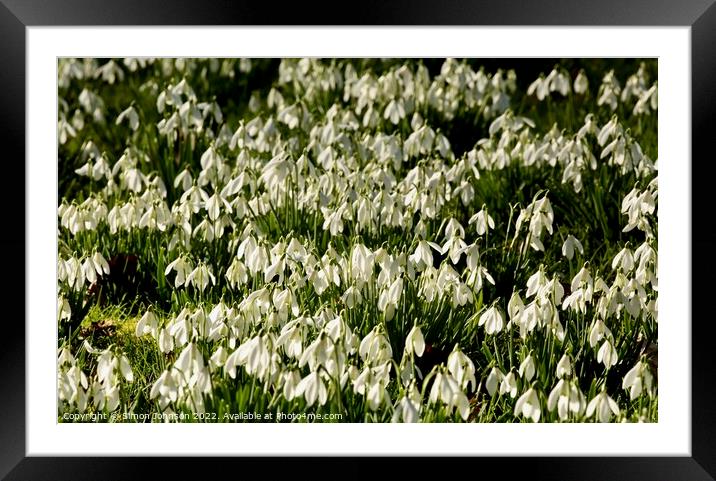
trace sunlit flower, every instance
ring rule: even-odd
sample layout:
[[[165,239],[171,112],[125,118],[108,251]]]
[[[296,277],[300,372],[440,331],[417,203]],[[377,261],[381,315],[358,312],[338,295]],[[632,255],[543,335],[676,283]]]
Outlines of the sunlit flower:
[[[535,422],[539,421],[541,413],[540,401],[537,392],[534,388],[530,388],[518,398],[515,404],[514,415],[516,416],[521,415]]]
[[[415,325],[408,334],[406,338],[405,348],[407,352],[413,353],[419,357],[423,355],[425,348],[425,343],[422,332],[419,326]]]
[[[584,250],[582,244],[575,237],[570,234],[567,238],[563,244],[562,249],[562,254],[570,260],[574,257],[575,248],[580,254],[584,255]]]
[[[618,416],[620,412],[619,408],[615,401],[604,391],[602,391],[594,397],[588,404],[586,408],[586,416],[589,417],[595,416],[598,421],[604,423],[610,421],[612,414]]]
[[[653,377],[647,364],[640,360],[634,367],[627,372],[623,379],[622,388],[629,391],[630,400],[633,400],[640,396],[645,391],[651,395],[653,383]]]
[[[528,382],[531,381],[534,376],[535,372],[535,365],[534,360],[531,354],[523,360],[519,367],[518,371],[521,378]]]
[[[480,316],[478,324],[481,326],[485,326],[486,333],[490,335],[498,333],[503,329],[504,325],[504,319],[501,313],[497,307],[493,306],[489,308]]]

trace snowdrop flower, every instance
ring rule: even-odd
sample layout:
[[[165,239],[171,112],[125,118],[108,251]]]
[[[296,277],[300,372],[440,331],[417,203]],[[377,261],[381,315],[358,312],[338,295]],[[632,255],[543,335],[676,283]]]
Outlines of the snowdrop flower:
[[[137,112],[132,105],[120,113],[116,120],[116,125],[120,124],[126,119],[130,128],[134,131],[138,130],[139,124],[139,117]]]
[[[191,188],[193,184],[193,179],[189,170],[185,168],[185,169],[176,176],[173,183],[173,187],[177,188],[181,185],[182,190],[185,192]]]
[[[619,96],[621,92],[621,87],[612,70],[611,70],[603,78],[598,97],[597,104],[600,105],[607,104],[612,111],[616,110],[618,103]]]
[[[81,412],[85,412],[89,398],[89,383],[86,374],[80,370],[74,357],[67,348],[61,348],[57,359],[58,377],[58,399],[61,403],[60,409],[75,408]]]
[[[297,359],[300,358],[303,350],[303,338],[302,325],[300,319],[296,319],[289,322],[281,329],[281,333],[276,340],[276,346],[282,346],[285,352],[288,357]]]
[[[299,372],[295,370],[286,370],[281,374],[281,378],[283,383],[282,392],[286,400],[290,401],[300,395],[298,392],[298,385],[302,380]]]
[[[611,341],[608,339],[604,341],[604,342],[598,351],[597,356],[597,361],[604,364],[606,369],[608,369],[616,364],[618,360],[618,354]]]
[[[236,289],[244,285],[248,282],[248,272],[246,267],[244,263],[237,258],[235,258],[229,266],[226,272],[225,276],[231,286]],[[191,269],[191,266],[188,267]]]
[[[475,223],[476,230],[478,235],[483,235],[490,229],[494,229],[495,227],[494,219],[488,214],[486,209],[484,206],[483,209],[478,212],[471,217],[468,223],[471,224]]]
[[[330,356],[330,352],[332,348],[331,344],[327,336],[323,332],[308,345],[304,348],[299,360],[299,367],[304,367],[307,363],[311,371],[317,371],[320,366],[325,366]]]
[[[175,371],[164,371],[151,387],[150,394],[150,399],[154,399],[159,398],[159,404],[161,409],[164,410],[169,404],[177,401],[179,396],[179,378],[180,374]]]
[[[499,383],[501,383],[505,376],[497,367],[493,367],[487,377],[486,384],[486,388],[491,397],[494,397],[498,387]]]
[[[367,282],[372,278],[375,261],[375,256],[373,252],[365,246],[361,244],[354,244],[351,255],[351,273],[354,280],[358,280],[363,282]]]
[[[610,339],[614,337],[611,332],[601,319],[595,319],[590,330],[589,337],[589,344],[593,349],[599,341],[603,338],[608,338]]]
[[[353,383],[354,392],[366,396],[369,408],[375,411],[384,403],[390,400],[386,387],[390,379],[389,375],[392,365],[389,361],[373,368],[367,366],[356,378]]]
[[[350,309],[362,303],[363,301],[363,297],[359,289],[354,286],[350,286],[344,293],[341,297],[341,299],[346,306]]]
[[[318,372],[314,371],[300,381],[295,389],[295,395],[299,396],[303,395],[309,408],[311,406],[318,400],[319,405],[323,405],[327,402],[328,396],[328,391],[326,386]]]
[[[106,63],[100,67],[95,70],[94,77],[95,78],[101,77],[103,81],[113,85],[116,80],[118,80],[121,82],[124,78],[124,73],[117,63],[111,60]]]
[[[96,408],[101,411],[106,409],[109,412],[115,411],[119,406],[120,401],[119,396],[119,385],[109,386],[103,386],[98,382],[94,382],[91,389],[92,392],[93,402]]]
[[[632,251],[628,247],[624,247],[614,258],[612,262],[612,269],[616,271],[619,267],[624,273],[629,273],[634,267],[634,257]]]
[[[154,337],[156,337],[158,333],[159,322],[156,316],[152,311],[148,310],[140,319],[137,324],[135,329],[135,333],[137,337],[141,337],[147,334],[151,334]]]
[[[75,129],[66,119],[63,114],[58,122],[58,140],[61,146],[65,144],[69,138],[74,138],[77,134]]]
[[[369,363],[380,364],[392,359],[392,349],[386,337],[380,332],[380,328],[377,326],[360,342],[359,353],[364,362]]]
[[[166,267],[165,272],[165,276],[168,276],[173,269],[176,273],[174,283],[175,287],[178,288],[183,285],[189,275],[193,269],[193,266],[188,262],[184,256],[180,256],[173,261]]]
[[[588,80],[586,75],[583,69],[581,69],[575,79],[574,84],[574,89],[575,93],[582,95],[586,93],[588,89]]]
[[[456,346],[448,357],[447,364],[448,370],[457,381],[462,389],[469,389],[469,386],[472,385],[472,390],[476,389],[475,368],[473,362]]]
[[[384,119],[389,119],[394,124],[399,124],[400,120],[406,117],[405,109],[401,100],[396,101],[395,99],[390,101],[385,110],[384,115]]]
[[[559,92],[563,96],[567,96],[571,88],[568,76],[567,76],[563,70],[553,69],[546,80],[549,80],[549,88],[550,92]]]
[[[405,351],[416,355],[420,358],[423,354],[425,349],[425,343],[423,335],[421,330],[419,326],[415,325],[408,334],[406,338],[405,347]]]
[[[467,420],[469,416],[469,401],[467,397],[451,374],[440,371],[438,371],[433,382],[429,397],[429,403],[435,403],[439,400],[446,404],[448,409],[456,408],[463,420]]]
[[[453,264],[457,264],[465,251],[467,247],[467,245],[461,237],[457,236],[453,236],[448,238],[448,239],[441,248],[441,253],[448,253],[450,259]]]
[[[593,291],[593,280],[591,275],[585,264],[575,276],[572,280],[570,287],[573,292],[578,290],[583,287],[587,287],[589,291]]]
[[[572,370],[570,358],[566,353],[560,359],[557,365],[556,370],[556,374],[557,378],[562,379],[566,376],[570,375]]]
[[[542,74],[539,75],[541,76],[530,84],[527,90],[527,95],[535,95],[541,101],[545,99],[549,94],[549,83]]]
[[[193,285],[197,289],[202,292],[207,288],[210,282],[212,285],[216,285],[216,280],[209,266],[203,263],[199,263],[196,268],[187,275],[185,283],[188,286]]]
[[[166,354],[173,351],[174,347],[174,338],[169,332],[168,328],[163,328],[159,330],[159,334],[157,340],[158,345],[161,352]]]
[[[521,415],[535,422],[539,421],[541,413],[540,401],[537,392],[534,388],[530,388],[517,399],[514,410],[514,415],[517,416]]]
[[[132,383],[134,379],[133,373],[128,359],[124,354],[119,357],[119,368],[120,372],[127,382]]]
[[[104,156],[101,156],[95,160],[97,161],[89,160],[79,168],[74,171],[79,175],[89,177],[96,181],[98,181],[104,178],[111,179],[111,174],[107,160]]]
[[[618,416],[620,412],[619,408],[615,401],[603,390],[590,401],[586,408],[586,417],[590,417],[595,416],[598,421],[602,423],[609,422],[612,414]]]
[[[243,366],[248,374],[257,376],[259,378],[263,378],[269,368],[270,354],[269,348],[267,340],[264,336],[256,336],[240,345],[236,351],[227,357],[224,368],[233,379],[236,366]]]
[[[535,366],[534,359],[530,353],[523,361],[520,365],[518,371],[521,378],[527,382],[531,381],[534,376],[535,372]]]
[[[489,308],[480,316],[478,324],[480,326],[485,326],[485,330],[488,335],[499,333],[503,329],[504,325],[504,319],[502,314],[496,306],[493,306]]]
[[[102,410],[113,411],[117,409],[120,401],[119,396],[120,388],[119,390],[120,374],[129,383],[133,382],[134,378],[129,362],[125,355],[117,356],[108,349],[101,351],[94,350],[85,339],[85,345],[89,353],[94,354],[99,354],[97,362],[96,380],[93,382],[91,390],[94,404],[97,409]]]
[[[574,256],[575,248],[580,254],[584,255],[584,250],[582,244],[575,237],[570,234],[567,238],[563,244],[562,249],[562,253],[567,259],[571,260]]]
[[[422,271],[426,268],[433,265],[433,258],[432,251],[433,249],[441,253],[442,248],[433,242],[429,242],[424,240],[420,240],[414,252],[409,256],[409,260],[415,265],[417,271]]]
[[[651,395],[653,382],[653,377],[649,369],[648,364],[640,360],[634,367],[627,372],[623,379],[622,388],[629,391],[630,400],[633,400],[640,396],[644,390]]]
[[[538,293],[548,282],[547,278],[544,273],[542,266],[540,266],[540,269],[529,278],[527,282],[527,290],[525,294],[528,298]]]
[[[508,374],[503,377],[500,386],[499,390],[500,394],[510,393],[510,397],[514,398],[517,394],[517,381],[514,373],[511,370]]]
[[[61,294],[57,299],[57,303],[58,321],[67,320],[71,318],[72,313],[70,305],[67,299],[66,300]]]
[[[401,397],[394,408],[394,413],[391,422],[399,422],[412,423],[419,422],[420,417],[421,403],[420,394],[414,383],[411,383],[403,397]]]
[[[367,392],[366,397],[368,401],[368,405],[371,410],[375,411],[385,402],[390,400],[384,381],[378,378],[373,381],[370,385]]]
[[[525,308],[524,304],[518,292],[514,291],[508,303],[508,310],[509,320],[508,327],[511,327],[511,323],[514,322],[519,324],[519,319],[521,315]]]
[[[586,401],[584,396],[576,382],[568,382],[564,379],[560,379],[551,392],[548,398],[547,407],[549,411],[557,410],[560,420],[565,421],[571,412],[574,416],[579,416],[585,411],[586,405]]]
[[[403,277],[398,277],[387,287],[383,289],[379,297],[378,304],[378,309],[385,314],[386,320],[391,320],[398,306],[403,290]]]
[[[342,233],[344,228],[343,220],[342,218],[346,208],[340,208],[334,211],[328,208],[322,207],[321,210],[324,216],[324,222],[322,228],[325,230],[329,230],[332,236],[336,236]]]
[[[205,203],[205,208],[207,212],[208,216],[210,220],[215,222],[223,211],[230,214],[234,211],[231,206],[220,194],[217,192],[207,199]]]

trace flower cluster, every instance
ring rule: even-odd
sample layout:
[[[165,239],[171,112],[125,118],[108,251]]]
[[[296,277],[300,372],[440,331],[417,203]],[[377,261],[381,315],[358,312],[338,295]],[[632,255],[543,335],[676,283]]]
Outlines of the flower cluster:
[[[59,59],[58,130],[60,169],[58,288],[59,351],[58,368],[60,411],[90,412],[143,409],[153,412],[227,413],[248,410],[339,413],[352,421],[654,421],[657,407],[654,351],[658,310],[657,229],[658,190],[656,138],[657,83],[649,84],[650,64],[643,63],[621,83],[614,70],[604,75],[559,66],[522,86],[515,70],[489,72],[470,61],[450,59],[433,66],[419,60],[223,59]],[[121,312],[109,335],[93,327],[93,319],[110,309]],[[266,88],[256,88],[257,78],[272,78]],[[129,270],[125,257],[138,259]]]

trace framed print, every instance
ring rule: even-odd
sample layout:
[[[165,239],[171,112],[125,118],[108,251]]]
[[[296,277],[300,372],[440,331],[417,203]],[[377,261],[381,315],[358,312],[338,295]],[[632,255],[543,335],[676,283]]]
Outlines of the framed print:
[[[714,119],[716,63],[711,55],[716,9],[710,2],[649,6],[632,3],[563,5],[546,2],[518,8],[508,2],[412,6],[399,16],[380,3],[345,20],[328,18],[327,9],[281,9],[216,2],[211,9],[180,1],[171,9],[131,1],[100,6],[80,0],[58,3],[3,1],[3,141],[17,148],[9,155],[8,202],[3,240],[8,260],[24,260],[4,277],[8,306],[23,296],[22,323],[8,321],[2,354],[5,369],[2,475],[12,479],[123,479],[136,470],[161,469],[165,476],[188,476],[187,455],[199,469],[230,468],[248,456],[332,456],[316,462],[339,469],[359,469],[377,461],[337,456],[408,456],[421,471],[426,457],[460,455],[479,469],[510,465],[511,474],[547,479],[712,479],[714,471],[711,335],[707,306],[712,239],[705,188],[708,136]]]

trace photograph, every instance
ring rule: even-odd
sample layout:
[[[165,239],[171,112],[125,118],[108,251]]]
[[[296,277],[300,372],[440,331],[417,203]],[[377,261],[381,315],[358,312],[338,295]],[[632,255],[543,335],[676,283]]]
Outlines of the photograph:
[[[658,423],[658,58],[183,58],[61,58],[56,58],[57,112],[56,416],[61,423]]]

